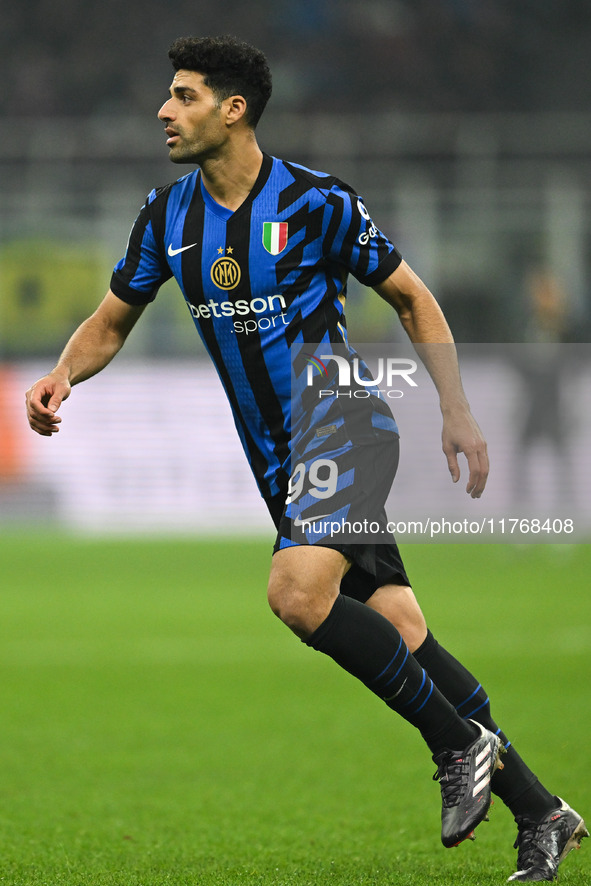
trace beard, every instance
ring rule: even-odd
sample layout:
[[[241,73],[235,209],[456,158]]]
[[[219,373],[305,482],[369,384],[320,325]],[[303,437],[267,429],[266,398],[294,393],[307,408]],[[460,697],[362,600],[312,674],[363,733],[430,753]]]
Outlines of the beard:
[[[224,142],[224,137],[216,126],[206,125],[192,132],[188,136],[180,130],[176,130],[177,140],[169,146],[169,160],[176,164],[195,164],[200,165],[209,158],[217,155]]]
[[[170,146],[169,153],[169,160],[176,164],[199,163],[200,152],[189,146],[180,142],[180,143]]]

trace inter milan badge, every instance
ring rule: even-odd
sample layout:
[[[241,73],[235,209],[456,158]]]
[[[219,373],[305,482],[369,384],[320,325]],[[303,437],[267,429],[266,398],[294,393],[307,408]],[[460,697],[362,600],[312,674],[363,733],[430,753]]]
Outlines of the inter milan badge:
[[[219,288],[228,291],[234,289],[239,284],[241,277],[241,268],[237,261],[233,258],[225,256],[220,256],[213,264],[210,272],[212,281]]]
[[[287,244],[288,236],[288,222],[263,222],[263,228],[262,241],[265,249],[272,255],[277,255],[282,252]]]

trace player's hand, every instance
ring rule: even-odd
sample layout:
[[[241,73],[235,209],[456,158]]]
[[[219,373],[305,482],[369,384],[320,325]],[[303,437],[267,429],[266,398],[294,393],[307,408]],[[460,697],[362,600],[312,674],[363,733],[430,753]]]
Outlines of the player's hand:
[[[451,476],[454,483],[460,479],[460,469],[457,456],[459,452],[463,452],[468,462],[469,476],[466,491],[473,498],[479,498],[484,490],[489,472],[489,463],[486,442],[479,427],[468,408],[460,408],[454,411],[444,414],[442,438],[442,447],[446,456]]]
[[[58,426],[61,422],[61,418],[56,414],[62,402],[70,395],[71,385],[65,377],[55,375],[51,373],[35,382],[26,393],[26,404],[28,420],[31,428],[42,436],[51,436],[59,431]]]

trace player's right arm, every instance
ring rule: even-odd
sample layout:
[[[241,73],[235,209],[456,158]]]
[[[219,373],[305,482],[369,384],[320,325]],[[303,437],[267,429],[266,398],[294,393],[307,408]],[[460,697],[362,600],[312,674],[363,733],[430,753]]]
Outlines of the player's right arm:
[[[26,394],[27,415],[31,428],[40,435],[49,436],[57,432],[61,418],[56,414],[61,404],[70,394],[72,386],[87,379],[101,371],[113,358],[122,347],[129,333],[143,312],[145,305],[132,305],[122,301],[110,289],[95,312],[80,325],[68,342],[55,368],[45,376],[33,384]]]

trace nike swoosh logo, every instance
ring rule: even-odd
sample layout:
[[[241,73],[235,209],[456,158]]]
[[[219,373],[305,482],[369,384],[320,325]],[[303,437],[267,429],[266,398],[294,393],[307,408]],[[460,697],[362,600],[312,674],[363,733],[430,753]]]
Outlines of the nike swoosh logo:
[[[400,695],[406,683],[408,678],[405,678],[399,690],[393,695],[387,698],[383,698],[384,701],[387,702],[391,701]]]
[[[327,514],[325,515],[319,515],[308,518],[303,519],[299,516],[293,520],[293,525],[297,527],[301,527],[307,525],[314,524],[323,519],[327,517],[331,516],[331,514]]]
[[[172,244],[169,244],[168,249],[168,256],[173,257],[180,253],[197,245],[197,243],[194,243],[177,249],[173,249]]]

